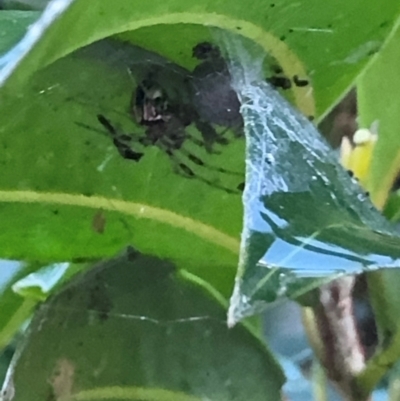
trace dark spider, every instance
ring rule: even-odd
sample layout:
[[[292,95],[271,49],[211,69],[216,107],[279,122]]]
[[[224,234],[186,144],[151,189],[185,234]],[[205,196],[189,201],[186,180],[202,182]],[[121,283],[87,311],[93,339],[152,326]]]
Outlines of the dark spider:
[[[214,149],[215,144],[225,145],[229,143],[227,139],[217,132],[212,125],[201,118],[191,103],[181,99],[190,99],[190,93],[184,93],[180,99],[169,97],[158,79],[157,72],[154,68],[138,86],[132,95],[130,107],[130,112],[135,121],[146,129],[143,135],[138,137],[119,132],[107,117],[101,114],[97,116],[98,120],[110,134],[119,153],[124,158],[139,162],[144,153],[132,149],[133,139],[144,146],[157,146],[167,154],[176,168],[176,172],[188,178],[196,178],[213,186],[223,189],[228,192],[239,192],[239,189],[233,191],[205,178],[197,176],[194,170],[190,167],[190,163],[196,166],[200,166],[207,170],[231,175],[242,176],[242,174],[217,167],[207,165],[198,157],[183,147],[185,141],[189,141],[200,147],[204,148],[209,153],[217,153]],[[202,139],[194,138],[186,131],[186,127],[194,123],[201,134]],[[178,158],[178,152],[185,157],[189,163]],[[185,86],[179,89],[185,91],[191,90]],[[191,81],[185,80],[188,85]]]

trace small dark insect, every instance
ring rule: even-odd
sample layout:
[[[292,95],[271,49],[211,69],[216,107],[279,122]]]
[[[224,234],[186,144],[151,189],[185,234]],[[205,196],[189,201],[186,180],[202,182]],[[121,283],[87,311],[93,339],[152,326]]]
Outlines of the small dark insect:
[[[297,87],[304,87],[308,85],[309,85],[309,80],[305,79],[302,79],[297,76],[299,75],[294,75],[293,77],[293,81]]]
[[[273,76],[271,77],[266,79],[268,83],[270,83],[273,87],[278,88],[285,90],[290,89],[292,86],[290,79],[285,76]]]

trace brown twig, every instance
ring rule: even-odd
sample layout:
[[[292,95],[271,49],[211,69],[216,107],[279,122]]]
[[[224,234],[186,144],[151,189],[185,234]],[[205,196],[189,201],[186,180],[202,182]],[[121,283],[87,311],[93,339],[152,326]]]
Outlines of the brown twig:
[[[328,377],[336,386],[346,401],[365,401],[369,399],[356,385],[355,378],[365,367],[366,359],[357,328],[353,308],[352,292],[355,281],[355,276],[348,276],[333,281],[319,288],[319,303],[312,310],[312,324],[310,324],[309,314],[306,320],[306,328],[311,342],[321,363],[325,370]]]

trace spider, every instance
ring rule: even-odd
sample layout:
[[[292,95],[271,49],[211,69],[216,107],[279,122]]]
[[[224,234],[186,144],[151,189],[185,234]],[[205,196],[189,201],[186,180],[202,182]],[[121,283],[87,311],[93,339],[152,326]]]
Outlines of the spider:
[[[140,136],[123,133],[103,114],[97,114],[98,122],[109,132],[117,151],[124,158],[138,163],[145,153],[134,149],[135,141],[144,147],[151,146],[156,146],[166,153],[170,159],[177,173],[187,178],[195,178],[230,193],[240,193],[243,188],[243,183],[239,181],[235,189],[227,188],[214,181],[196,173],[197,167],[201,167],[203,172],[208,171],[243,177],[242,173],[235,172],[219,167],[206,164],[202,159],[186,149],[184,145],[187,140],[198,147],[205,149],[207,153],[220,153],[215,149],[216,145],[227,145],[229,142],[224,133],[235,124],[238,124],[239,108],[237,97],[233,105],[223,118],[216,121],[214,116],[209,117],[209,110],[199,108],[199,92],[192,82],[200,82],[195,69],[193,75],[189,73],[179,84],[178,96],[169,95],[161,82],[156,66],[153,66],[134,91],[131,98],[130,107],[130,115],[136,123],[144,128],[144,134]],[[191,124],[195,125],[201,135],[201,139],[196,138],[187,132],[186,128]],[[226,128],[224,132],[218,133],[211,123],[222,125]],[[219,75],[219,81],[223,83],[223,91],[227,89],[225,77],[223,81]],[[233,96],[229,93],[228,97],[232,102]],[[205,121],[207,116],[211,121]],[[229,86],[229,91],[233,91]],[[226,102],[222,107],[226,107]]]

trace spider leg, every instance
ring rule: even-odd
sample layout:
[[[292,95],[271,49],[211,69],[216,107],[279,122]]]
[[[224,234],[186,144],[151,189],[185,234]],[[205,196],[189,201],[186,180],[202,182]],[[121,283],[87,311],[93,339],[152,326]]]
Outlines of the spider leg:
[[[117,130],[112,124],[104,115],[98,114],[97,119],[110,134],[113,140],[113,143],[122,157],[126,159],[131,160],[137,162],[143,157],[144,153],[140,152],[136,152],[130,148],[129,142],[133,139],[128,135],[124,134],[120,134]]]
[[[179,168],[182,170],[183,174],[180,174],[187,178],[194,179],[196,179],[214,188],[220,189],[228,193],[233,194],[238,194],[243,192],[244,185],[241,183],[235,188],[237,189],[232,189],[221,185],[217,183],[200,176],[195,174],[192,169],[185,164],[183,163],[178,163]]]
[[[161,139],[158,144],[159,148],[164,150],[170,159],[172,165],[176,166],[175,172],[180,175],[186,178],[192,179],[196,179],[210,186],[224,191],[231,194],[238,194],[243,192],[244,185],[245,184],[241,183],[237,185],[236,189],[229,188],[221,185],[213,181],[196,174],[188,165],[177,158],[173,150],[168,146],[170,145]],[[229,171],[224,169],[211,166],[207,166],[203,161],[196,156],[188,152],[183,149],[179,149],[179,152],[187,156],[190,161],[199,166],[213,170],[221,173],[225,173],[237,175],[242,177],[244,175],[239,173]]]
[[[180,152],[186,156],[190,161],[197,165],[202,167],[207,170],[235,176],[243,176],[243,173],[241,173],[229,170],[219,167],[206,164],[205,162],[198,157],[184,149],[180,149]]]
[[[200,120],[195,122],[196,127],[200,132],[203,138],[204,145],[208,153],[213,153],[213,146],[215,143],[223,145],[226,145],[230,142],[219,134],[218,134],[211,124],[205,122]]]

